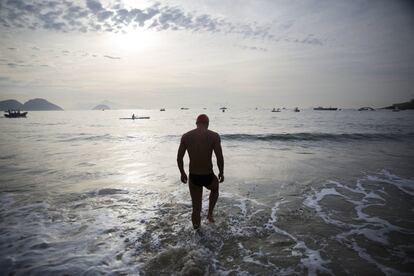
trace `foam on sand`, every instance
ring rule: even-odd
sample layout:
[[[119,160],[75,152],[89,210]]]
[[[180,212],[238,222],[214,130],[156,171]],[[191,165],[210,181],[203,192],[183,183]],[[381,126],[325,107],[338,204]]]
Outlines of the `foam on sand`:
[[[406,208],[396,201],[393,193],[401,193],[401,196],[405,196],[407,205],[413,202],[413,195],[414,181],[397,177],[382,169],[379,173],[372,175],[367,175],[363,178],[356,181],[355,185],[343,184],[337,181],[328,181],[325,187],[310,194],[304,201],[304,205],[314,210],[319,217],[327,224],[336,226],[340,231],[334,238],[340,243],[356,252],[364,260],[374,265],[383,273],[387,275],[401,275],[405,273],[394,264],[391,268],[391,264],[376,254],[375,249],[379,246],[391,256],[402,258],[404,262],[411,262],[407,249],[403,244],[395,242],[395,236],[408,237],[413,237],[414,231],[409,225],[413,215],[413,210],[409,208],[402,212],[395,212],[390,216],[386,216],[386,209]],[[343,200],[352,207],[352,216],[345,216],[336,211],[335,206],[327,205],[323,200],[331,202],[334,200],[339,205]],[[399,217],[395,219],[395,213],[400,213]],[[391,222],[386,219],[392,219],[396,222]]]
[[[343,183],[339,181],[328,181],[323,185],[292,196],[276,196],[266,203],[259,200],[229,193],[221,193],[215,215],[216,223],[210,224],[205,220],[209,197],[204,197],[202,231],[193,231],[191,224],[191,204],[187,189],[163,194],[152,191],[103,188],[33,201],[30,194],[25,195],[8,192],[0,195],[0,213],[6,222],[1,226],[0,249],[4,254],[0,258],[0,267],[5,273],[14,272],[25,274],[54,274],[76,273],[107,274],[111,273],[156,275],[163,274],[196,275],[250,275],[335,274],[356,273],[398,275],[408,271],[413,261],[408,255],[413,249],[412,243],[408,242],[414,238],[412,223],[413,212],[412,181],[394,176],[386,171],[368,175],[352,183]],[[403,200],[395,202],[395,194]],[[395,216],[396,209],[399,215]]]

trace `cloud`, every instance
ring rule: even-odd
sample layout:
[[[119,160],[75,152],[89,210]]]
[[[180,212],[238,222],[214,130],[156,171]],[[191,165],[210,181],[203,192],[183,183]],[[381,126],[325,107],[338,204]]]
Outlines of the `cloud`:
[[[0,67],[5,67],[11,69],[17,69],[21,67],[54,67],[54,63],[48,64],[44,63],[41,59],[34,59],[37,57],[41,57],[45,53],[56,53],[52,58],[58,59],[61,57],[69,57],[72,59],[78,59],[98,58],[117,59],[121,59],[121,56],[116,56],[110,55],[103,53],[91,53],[84,51],[69,50],[64,48],[55,50],[45,48],[41,49],[35,46],[29,46],[20,48],[22,54],[28,50],[36,51],[36,54],[28,53],[28,56],[21,56],[17,59],[12,57],[6,58],[0,58]],[[9,49],[8,47],[3,49]],[[12,48],[17,50],[18,48]]]
[[[0,61],[3,61],[0,64],[1,65],[11,68],[24,67],[31,67],[32,65],[20,60],[16,61],[12,61],[4,59],[0,59]]]
[[[251,50],[258,51],[267,52],[268,50],[267,48],[255,46],[241,45],[235,45],[236,47],[246,50]]]
[[[121,57],[114,56],[104,55],[103,57],[111,59],[121,59]]]
[[[322,45],[323,43],[320,39],[316,38],[313,34],[309,34],[307,37],[300,41],[301,43],[317,45]]]
[[[103,7],[101,3],[97,0],[86,0],[86,4],[89,9],[93,12],[96,13],[104,9],[103,8]]]
[[[182,31],[216,33],[236,35],[249,39],[256,39],[276,42],[282,40],[271,32],[271,24],[263,25],[252,23],[232,22],[226,19],[207,14],[198,14],[194,12],[186,12],[181,8],[156,3],[146,8],[139,9],[135,8],[127,9],[119,2],[111,6],[105,6],[98,0],[86,0],[85,5],[81,5],[74,2],[63,0],[34,0],[28,3],[22,0],[0,0],[0,26],[11,28],[45,29],[63,32],[124,32],[127,27],[139,27],[163,31]],[[284,40],[290,42],[299,42],[314,45],[322,45],[323,41],[314,36]],[[290,21],[280,25],[287,30],[294,23]]]

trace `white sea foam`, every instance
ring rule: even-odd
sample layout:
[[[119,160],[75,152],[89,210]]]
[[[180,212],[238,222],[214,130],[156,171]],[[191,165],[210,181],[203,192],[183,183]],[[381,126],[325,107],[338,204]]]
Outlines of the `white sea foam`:
[[[403,179],[397,176],[392,174],[388,171],[384,169],[380,173],[380,175],[368,175],[367,178],[368,180],[380,182],[389,184],[394,186],[403,192],[412,196],[414,196],[414,181],[413,181],[409,179]]]
[[[395,268],[387,266],[376,259],[365,249],[355,241],[355,237],[362,236],[374,243],[380,244],[386,248],[388,247],[392,250],[389,239],[390,233],[398,233],[410,235],[414,234],[413,229],[401,227],[391,223],[384,218],[381,218],[369,212],[367,208],[378,207],[383,208],[396,202],[387,202],[384,196],[384,192],[381,186],[375,186],[375,183],[385,183],[396,187],[407,195],[412,196],[411,188],[414,186],[414,180],[402,179],[391,174],[385,170],[373,175],[368,175],[364,178],[357,180],[355,186],[343,184],[337,181],[327,181],[327,187],[318,190],[314,190],[312,194],[308,195],[304,201],[304,205],[314,210],[317,214],[325,223],[335,225],[344,231],[336,235],[336,240],[357,252],[360,257],[376,266],[386,275],[403,275],[404,273],[399,271]],[[330,197],[338,197],[353,205],[356,216],[352,218],[352,223],[349,222],[349,218],[344,218],[331,211],[329,207],[323,204],[323,200]],[[359,195],[363,197],[352,197],[348,192]],[[341,193],[340,190],[347,191],[347,193]],[[370,188],[366,186],[370,183]],[[373,184],[375,188],[372,188]]]
[[[318,250],[311,249],[301,240],[277,226],[278,220],[277,212],[282,205],[288,202],[282,199],[276,202],[272,209],[261,203],[255,204],[255,200],[222,192],[220,205],[224,213],[219,213],[216,218],[217,222],[213,225],[203,225],[200,233],[194,233],[189,224],[190,220],[191,207],[181,193],[172,193],[177,203],[170,205],[164,205],[163,216],[154,218],[147,226],[145,233],[135,244],[139,244],[138,253],[151,247],[155,256],[143,261],[143,270],[151,274],[166,271],[179,271],[184,264],[180,262],[172,264],[166,261],[163,269],[160,263],[168,253],[178,251],[184,259],[191,255],[200,254],[207,258],[203,263],[194,260],[188,264],[191,270],[206,273],[227,275],[228,273],[235,272],[240,275],[248,274],[246,270],[255,271],[260,271],[265,274],[272,273],[283,275],[288,275],[295,271],[302,271],[315,276],[318,272],[331,273],[325,265],[330,262],[323,259]],[[255,238],[265,241],[271,238],[274,233],[291,241],[287,246],[290,250],[285,249],[287,256],[296,256],[300,258],[300,266],[283,267],[273,261],[273,253],[263,249],[261,244],[251,243]],[[224,264],[221,255],[231,248],[233,255],[226,255]],[[207,200],[203,201],[203,208],[208,207]],[[256,270],[251,270],[252,264]],[[201,253],[210,252],[206,255]]]
[[[310,242],[306,232],[287,230],[289,225],[279,213],[287,212],[291,200],[282,197],[274,201],[273,206],[269,206],[257,200],[223,192],[217,210],[216,224],[203,224],[201,233],[194,233],[191,226],[191,203],[187,194],[178,190],[161,199],[157,193],[124,191],[120,189],[99,189],[80,195],[74,195],[57,209],[53,202],[45,201],[16,206],[2,212],[5,216],[31,214],[25,222],[29,231],[24,233],[19,230],[13,233],[12,225],[4,229],[11,235],[27,235],[21,244],[20,254],[12,254],[7,258],[0,258],[0,264],[7,272],[19,267],[19,262],[29,264],[39,251],[51,259],[57,273],[63,273],[65,268],[77,267],[82,272],[88,266],[96,267],[91,273],[115,271],[122,273],[177,273],[185,275],[210,274],[215,275],[227,275],[234,272],[239,275],[258,274],[271,274],[286,275],[305,273],[309,275],[332,274],[331,263],[322,244]],[[390,247],[389,235],[392,231],[410,234],[410,230],[373,215],[367,211],[366,207],[381,206],[387,203],[381,189],[372,189],[372,178],[364,177],[351,186],[335,181],[328,181],[326,187],[316,188],[304,199],[303,204],[315,212],[325,223],[340,228],[341,232],[333,237],[338,243],[356,252],[360,258],[373,265],[386,274],[399,274],[398,269],[383,263],[353,237],[362,236],[372,242]],[[328,197],[339,198],[353,205],[354,215],[351,221],[345,220],[323,203]],[[11,193],[2,195],[3,206],[12,206],[17,202]],[[56,249],[69,254],[77,247],[77,258],[59,256],[51,257]],[[53,271],[47,266],[33,266],[26,272],[35,273]],[[297,211],[297,219],[312,218],[311,214],[305,215]],[[398,247],[403,258],[408,248]],[[206,196],[203,203],[204,211],[208,206],[208,200]],[[44,234],[28,235],[33,229]],[[80,257],[91,253],[86,262]],[[48,224],[48,217],[54,222]]]
[[[153,110],[138,111],[152,116],[148,121],[120,121],[127,111],[92,112],[66,111],[62,113],[34,112],[24,121],[1,120],[0,145],[0,274],[89,274],[138,275],[164,268],[165,274],[200,272],[216,275],[274,275],[348,273],[358,274],[360,268],[366,268],[367,274],[380,273],[388,268],[408,272],[414,261],[408,254],[413,251],[412,216],[413,182],[385,171],[365,177],[356,183],[346,180],[358,170],[374,170],[388,166],[411,176],[410,165],[414,155],[412,134],[413,114],[407,111],[396,114],[383,111],[368,114],[355,111],[324,113],[305,110],[301,113],[283,112],[274,115],[265,110],[235,110],[226,114],[208,109],[213,129],[220,132],[226,163],[226,180],[221,187],[215,225],[208,225],[205,220],[208,199],[203,201],[203,221],[201,235],[195,235],[191,225],[191,202],[187,187],[180,184],[174,160],[180,135],[188,129],[197,111],[195,107],[187,112],[170,109],[166,114]],[[334,175],[342,180],[321,187],[321,182]]]

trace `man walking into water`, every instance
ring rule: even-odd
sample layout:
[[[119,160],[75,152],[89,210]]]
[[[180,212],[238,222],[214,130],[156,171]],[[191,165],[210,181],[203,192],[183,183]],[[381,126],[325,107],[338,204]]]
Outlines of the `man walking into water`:
[[[208,115],[202,114],[197,117],[196,123],[197,127],[182,136],[177,156],[178,167],[181,173],[181,181],[185,184],[188,179],[184,169],[183,158],[187,149],[190,161],[189,166],[189,188],[192,201],[192,222],[194,229],[199,229],[201,221],[200,215],[202,207],[202,198],[203,186],[210,190],[208,215],[207,217],[210,223],[214,223],[213,211],[219,195],[219,182],[224,182],[224,161],[222,153],[221,143],[219,134],[208,129],[209,123]],[[213,171],[212,156],[213,150],[217,160],[217,165],[219,169],[218,179]]]

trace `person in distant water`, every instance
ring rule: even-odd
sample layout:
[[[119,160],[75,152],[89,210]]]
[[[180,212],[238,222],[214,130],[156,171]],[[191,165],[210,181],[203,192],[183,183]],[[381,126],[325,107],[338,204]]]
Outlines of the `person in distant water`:
[[[188,179],[184,167],[183,158],[187,150],[190,159],[189,168],[189,188],[192,201],[192,222],[194,229],[199,229],[201,221],[200,215],[202,206],[202,198],[203,186],[210,190],[208,215],[207,218],[210,223],[214,223],[213,211],[219,195],[219,182],[224,182],[224,162],[219,134],[208,129],[209,123],[208,115],[202,114],[197,117],[196,123],[197,127],[182,136],[177,156],[177,162],[181,175],[181,181],[185,184]],[[215,153],[219,170],[218,179],[213,171],[212,156],[213,151]]]
[[[135,118],[135,114],[133,114],[132,117],[133,121]]]

